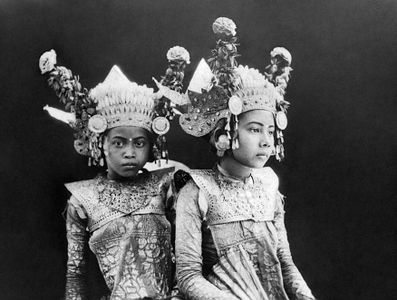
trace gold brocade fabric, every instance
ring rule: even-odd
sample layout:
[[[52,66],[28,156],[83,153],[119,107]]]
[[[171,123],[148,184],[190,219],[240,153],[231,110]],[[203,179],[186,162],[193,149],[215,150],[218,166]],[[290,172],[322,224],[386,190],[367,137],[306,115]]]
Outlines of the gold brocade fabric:
[[[119,182],[106,179],[105,176],[97,176],[96,183],[98,194],[98,201],[107,207],[126,214],[134,212],[148,205],[152,197],[161,196],[162,190],[159,191],[159,177],[151,173],[143,174],[137,177],[136,180],[129,182]]]
[[[163,299],[170,296],[173,282],[172,263],[171,228],[164,211],[164,199],[167,187],[167,178],[155,173],[149,173],[139,177],[135,182],[121,183],[108,180],[104,177],[100,176],[92,180],[68,184],[68,188],[72,193],[67,213],[68,258],[67,270],[66,299],[85,299],[86,292],[84,283],[86,258],[85,256],[88,246],[97,257],[98,263],[109,290],[110,299],[142,299],[146,297],[153,299]]]
[[[169,182],[169,175],[160,170],[156,172],[146,172],[138,176],[134,181],[120,182],[107,179],[102,173],[94,179],[64,184],[66,187],[78,201],[88,216],[88,228],[90,232],[94,231],[110,221],[126,214],[141,212],[146,212],[164,214],[164,199],[166,195],[167,182]]]
[[[315,299],[292,259],[284,223],[283,197],[278,192],[278,178],[270,168],[265,168],[261,175],[253,175],[243,182],[222,173],[220,169],[206,170],[196,170],[191,172],[192,180],[181,190],[177,202],[176,243],[177,272],[179,288],[190,300],[230,300],[235,299],[258,300],[258,294],[261,300],[302,300]]]
[[[191,176],[203,192],[206,198],[208,205],[207,221],[209,225],[219,224],[243,220],[270,221],[274,219],[274,214],[276,202],[276,197],[278,182],[277,177],[264,178],[258,177],[249,177],[245,183],[238,180],[234,180],[222,175],[218,170],[197,170],[192,172]]]

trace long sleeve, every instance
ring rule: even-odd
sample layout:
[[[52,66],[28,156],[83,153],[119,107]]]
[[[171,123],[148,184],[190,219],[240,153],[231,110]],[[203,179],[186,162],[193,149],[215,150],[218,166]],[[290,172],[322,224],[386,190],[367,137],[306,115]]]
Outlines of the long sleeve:
[[[88,233],[86,230],[86,225],[87,221],[84,215],[83,209],[76,204],[77,200],[72,196],[69,201],[67,210],[66,223],[68,247],[68,255],[66,279],[66,287],[65,296],[66,300],[82,300],[86,298],[86,286],[85,282],[86,268],[86,253],[87,249]]]
[[[278,194],[277,198],[277,208],[275,216],[275,225],[278,235],[278,245],[277,254],[281,264],[282,271],[284,284],[287,292],[290,298],[294,300],[302,300],[315,299],[306,283],[303,278],[301,274],[295,265],[292,258],[286,231],[284,220],[284,213],[285,215],[283,200],[283,196],[280,194]]]
[[[179,287],[184,295],[187,299],[198,300],[230,300],[231,298],[224,292],[220,290],[204,278],[202,274],[202,233],[201,229],[202,223],[202,218],[198,204],[199,190],[197,186],[190,180],[180,192],[177,203],[176,216],[176,258],[177,276]]]
[[[175,300],[182,299],[177,282],[175,266],[175,224],[176,214],[174,205],[176,194],[174,182],[172,174],[167,175],[162,181],[161,188],[164,200],[165,206],[165,212],[167,220],[170,222],[171,228],[171,236],[172,258],[173,263],[172,274],[172,279],[173,281],[171,294]]]

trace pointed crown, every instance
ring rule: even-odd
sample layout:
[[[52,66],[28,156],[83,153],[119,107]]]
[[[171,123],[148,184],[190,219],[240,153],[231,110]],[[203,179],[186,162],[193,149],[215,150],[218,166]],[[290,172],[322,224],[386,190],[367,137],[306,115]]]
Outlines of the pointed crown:
[[[236,114],[243,113],[252,110],[261,109],[276,113],[277,109],[277,103],[279,103],[282,97],[274,85],[267,80],[265,76],[260,73],[257,69],[250,68],[246,66],[239,65],[235,70],[236,80],[238,83],[239,88],[234,92],[231,98],[238,97],[242,104],[241,112],[240,113],[237,109]]]
[[[105,80],[92,89],[89,94],[97,103],[97,114],[105,118],[107,122],[107,130],[119,126],[135,126],[143,128],[151,132],[153,127],[151,127],[154,114],[154,101],[155,95],[152,88],[149,88],[130,81],[128,79],[117,66],[113,66]]]

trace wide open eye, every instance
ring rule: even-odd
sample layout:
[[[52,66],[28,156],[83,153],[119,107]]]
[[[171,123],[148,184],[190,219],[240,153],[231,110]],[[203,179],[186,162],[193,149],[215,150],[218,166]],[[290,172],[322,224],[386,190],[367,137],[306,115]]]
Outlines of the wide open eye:
[[[143,139],[138,139],[134,141],[135,146],[138,148],[143,148],[146,144],[146,140],[142,138]]]
[[[121,148],[125,145],[124,144],[123,140],[119,139],[114,139],[112,142],[112,146],[116,147],[117,148]]]

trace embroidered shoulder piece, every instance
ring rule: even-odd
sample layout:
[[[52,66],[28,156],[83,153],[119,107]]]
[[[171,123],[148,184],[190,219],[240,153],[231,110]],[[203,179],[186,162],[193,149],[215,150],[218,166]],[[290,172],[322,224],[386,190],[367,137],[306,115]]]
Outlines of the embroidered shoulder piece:
[[[135,181],[127,182],[120,182],[109,180],[103,175],[99,175],[93,179],[65,184],[66,187],[81,204],[84,208],[88,215],[88,225],[90,232],[100,227],[114,219],[128,214],[145,213],[155,213],[164,214],[164,202],[166,191],[166,187],[169,181],[170,176],[170,170],[162,171],[151,172],[147,172],[137,177]]]
[[[91,232],[99,228],[112,220],[125,215],[123,212],[117,211],[111,209],[99,202],[98,196],[98,192],[96,188],[96,184],[97,178],[94,179],[81,181],[64,184],[69,191],[76,199],[79,203],[74,203],[74,206],[78,204],[82,206],[86,212],[88,216],[88,222],[87,226],[89,231]]]
[[[216,170],[195,170],[190,173],[194,181],[203,192],[208,203],[208,209],[206,217],[209,225],[219,224],[245,220],[266,221],[274,220],[276,205],[276,195],[278,187],[278,177],[271,171],[266,174],[253,174],[251,183],[246,183],[228,178]]]

